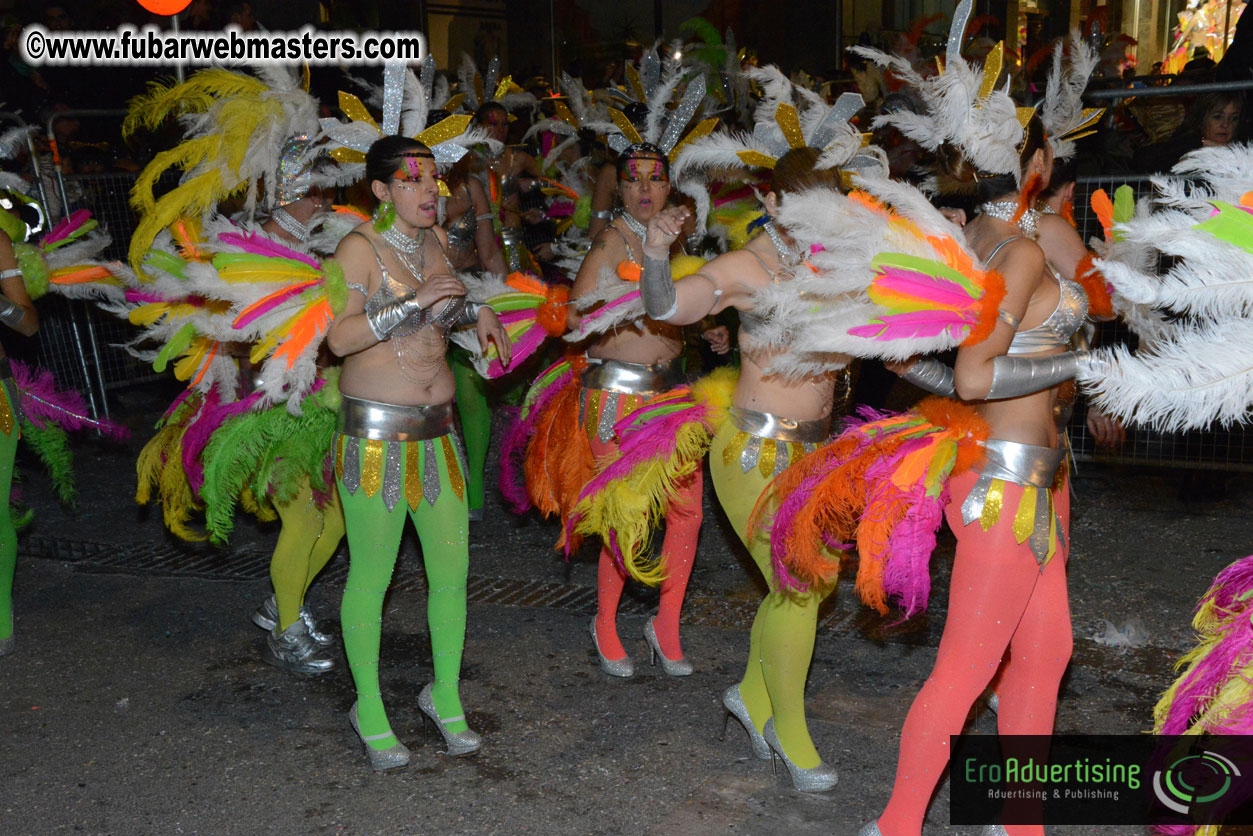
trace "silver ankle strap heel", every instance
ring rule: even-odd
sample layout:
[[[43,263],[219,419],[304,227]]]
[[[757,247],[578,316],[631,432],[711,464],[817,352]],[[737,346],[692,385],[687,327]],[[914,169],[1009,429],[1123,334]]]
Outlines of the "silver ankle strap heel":
[[[432,722],[443,738],[447,747],[446,754],[455,757],[465,757],[478,753],[481,747],[481,737],[473,731],[468,729],[461,732],[450,732],[436,711],[431,693],[433,683],[425,686],[419,695],[418,704],[424,716]],[[461,717],[456,719],[465,719]]]
[[[367,737],[362,735],[359,725],[357,713],[357,705],[355,702],[349,712],[350,724],[360,740],[370,761],[372,769],[376,772],[388,772],[405,768],[410,762],[410,753],[407,747],[397,739],[396,744],[386,749],[379,750],[370,746],[369,741],[391,737],[395,737],[390,728],[386,733]]]

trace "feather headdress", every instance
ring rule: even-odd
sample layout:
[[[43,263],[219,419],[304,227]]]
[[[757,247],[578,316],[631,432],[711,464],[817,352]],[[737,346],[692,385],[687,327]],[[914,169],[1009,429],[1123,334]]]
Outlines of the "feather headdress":
[[[350,119],[346,123],[334,118],[323,118],[319,125],[329,139],[328,147],[331,156],[346,170],[359,177],[364,175],[365,154],[373,143],[382,137],[400,134],[412,137],[431,149],[438,167],[445,170],[461,159],[472,145],[491,142],[485,132],[471,126],[472,116],[468,114],[451,115],[428,127],[433,90],[401,62],[388,62],[384,68],[382,91],[382,122],[378,123],[358,96],[341,90],[338,95],[339,109]],[[434,78],[433,62],[423,67],[423,77]],[[440,194],[448,196],[447,186],[440,181]]]
[[[534,95],[526,92],[513,82],[511,74],[501,77],[499,56],[490,59],[486,76],[480,74],[474,60],[464,52],[457,73],[461,88],[459,95],[463,97],[461,103],[471,115],[481,106],[489,102],[499,103],[508,111],[524,107],[537,107],[537,101]]]
[[[1004,44],[994,47],[981,65],[968,63],[960,53],[974,0],[962,0],[955,11],[947,46],[943,71],[926,78],[906,59],[866,47],[854,47],[853,51],[893,71],[902,82],[915,89],[924,106],[923,112],[900,111],[877,116],[874,126],[891,125],[928,151],[936,151],[946,144],[957,147],[965,158],[981,172],[996,175],[1012,174],[1017,180],[1021,175],[1019,153],[1025,134],[1025,127],[1034,113],[1033,108],[1019,108],[1010,95],[1008,83],[998,89],[997,84],[1004,66]]]
[[[684,67],[681,61],[669,56],[664,60],[659,58],[655,46],[641,57],[639,71],[629,65],[625,68],[630,88],[609,90],[609,95],[619,107],[609,106],[609,115],[618,130],[606,136],[613,151],[620,153],[633,144],[648,143],[658,146],[668,157],[672,168],[690,143],[713,132],[718,122],[716,117],[705,118],[685,134],[686,126],[707,107],[705,77]],[[637,125],[624,111],[633,104],[644,105],[642,124]]]
[[[696,202],[698,227],[702,228],[711,208],[711,200],[704,174],[711,170],[773,168],[779,158],[792,149],[810,147],[822,152],[817,167],[869,173],[886,172],[886,162],[879,149],[865,145],[865,137],[853,129],[848,121],[865,105],[860,94],[843,93],[832,106],[813,92],[793,84],[776,66],[748,69],[747,75],[762,86],[763,96],[755,112],[755,123],[752,131],[719,133],[698,138],[687,144],[673,165],[672,176],[678,188]]]
[[[1075,153],[1075,141],[1095,132],[1095,126],[1105,112],[1105,108],[1084,108],[1082,102],[1082,95],[1094,70],[1099,62],[1099,53],[1084,41],[1077,30],[1070,35],[1068,55],[1064,55],[1064,43],[1058,43],[1054,50],[1053,64],[1046,83],[1046,91],[1039,113],[1056,159],[1067,159]]]
[[[142,215],[130,245],[129,260],[137,271],[157,234],[181,217],[198,216],[212,210],[223,199],[243,193],[245,214],[251,216],[261,198],[268,207],[279,199],[280,166],[285,154],[303,156],[310,167],[322,150],[313,140],[294,147],[288,141],[297,136],[313,139],[318,135],[317,102],[307,91],[307,79],[283,66],[257,67],[256,76],[220,68],[201,70],[181,84],[153,84],[147,93],[131,101],[123,129],[127,135],[142,127],[157,128],[168,117],[177,114],[186,136],[180,144],[157,155],[141,173],[131,193],[131,202]],[[173,166],[183,170],[179,185],[158,199],[153,191],[159,177]],[[351,181],[356,174],[331,167],[322,169],[314,178],[326,186]]]

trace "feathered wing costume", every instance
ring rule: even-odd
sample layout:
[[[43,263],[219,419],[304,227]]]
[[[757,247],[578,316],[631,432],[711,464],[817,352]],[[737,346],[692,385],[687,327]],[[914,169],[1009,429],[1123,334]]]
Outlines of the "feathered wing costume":
[[[1195,150],[1181,161],[1168,176],[1154,178],[1157,197],[1112,228],[1119,247],[1095,262],[1115,291],[1134,310],[1148,313],[1149,339],[1134,353],[1121,346],[1096,349],[1093,366],[1078,379],[1101,409],[1123,420],[1170,432],[1246,421],[1253,406],[1250,396],[1253,366],[1249,337],[1253,334],[1253,307],[1246,279],[1253,267],[1253,148],[1245,144]],[[1157,255],[1168,257],[1170,266],[1158,276]],[[1132,321],[1138,330],[1146,330],[1143,315]]]

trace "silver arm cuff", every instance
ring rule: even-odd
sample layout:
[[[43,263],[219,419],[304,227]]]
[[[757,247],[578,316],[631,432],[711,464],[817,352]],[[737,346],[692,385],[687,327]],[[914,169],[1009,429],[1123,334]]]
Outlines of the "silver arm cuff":
[[[26,312],[23,307],[4,297],[0,297],[0,321],[11,328],[16,329],[25,316]]]
[[[1073,351],[1044,357],[1000,356],[993,359],[993,380],[985,400],[996,400],[1014,398],[1038,392],[1075,377],[1087,364],[1089,351]]]
[[[667,320],[675,315],[678,309],[677,292],[672,276],[669,258],[657,259],[644,253],[640,285],[640,291],[646,313],[654,320]]]
[[[614,220],[614,211],[610,208],[605,210],[599,210],[591,213],[591,217],[595,219],[600,219],[610,221]]]
[[[466,298],[459,315],[453,324],[454,328],[472,327],[477,325],[478,315],[481,309],[488,306],[471,300]]]
[[[427,313],[414,297],[409,296],[404,298],[387,302],[375,309],[366,313],[369,326],[376,339],[383,341],[389,339],[394,332],[403,324],[418,325],[422,323],[411,321],[410,317],[417,315],[424,318]]]
[[[13,268],[6,270],[0,271],[0,280],[8,278],[19,277],[23,276],[21,268]]]
[[[954,378],[954,370],[934,357],[920,358],[908,371],[901,375],[902,379],[929,393],[947,397],[956,397]]]

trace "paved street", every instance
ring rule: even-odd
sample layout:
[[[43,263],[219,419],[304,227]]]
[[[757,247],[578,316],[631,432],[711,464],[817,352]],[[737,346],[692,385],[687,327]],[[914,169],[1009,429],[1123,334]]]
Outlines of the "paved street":
[[[752,759],[744,732],[733,723],[724,741],[718,694],[740,675],[761,583],[710,500],[685,614],[684,645],[697,673],[674,680],[649,667],[641,632],[656,595],[636,588],[625,600],[619,628],[640,673],[624,682],[600,674],[586,629],[595,602],[595,555],[587,549],[568,565],[551,550],[555,524],[509,516],[492,496],[486,521],[472,526],[471,599],[462,693],[471,724],[485,739],[480,757],[452,761],[424,736],[415,697],[432,676],[424,584],[415,538],[407,536],[384,618],[382,684],[396,732],[413,750],[412,766],[401,774],[373,775],[345,716],[354,698],[345,660],[324,677],[295,678],[260,662],[263,635],[247,618],[268,591],[268,556],[277,528],[243,521],[230,549],[182,544],[163,534],[157,509],[138,509],[132,501],[134,452],[146,436],[142,428],[128,448],[80,448],[80,509],[66,514],[48,500],[33,463],[26,463],[25,497],[39,515],[23,539],[16,586],[17,653],[0,660],[0,834],[728,834],[850,834],[881,810],[891,784],[899,725],[933,658],[943,618],[952,536],[941,536],[931,613],[915,623],[895,626],[855,602],[850,570],[823,618],[808,688],[809,721],[820,752],[841,771],[837,790],[819,797],[794,793],[784,773]],[[1088,466],[1076,481],[1071,591],[1076,653],[1062,693],[1057,731],[1138,733],[1149,727],[1151,706],[1170,678],[1172,660],[1189,645],[1191,609],[1217,570],[1253,550],[1253,480],[1214,474],[1206,482],[1224,495],[1212,501],[1178,489],[1176,473]],[[314,614],[333,620],[348,565],[342,550],[310,593]],[[1146,638],[1139,647],[1121,648],[1095,642],[1107,620],[1122,631],[1131,620]],[[975,833],[975,828],[948,827],[947,790],[942,789],[931,810],[928,833]],[[994,733],[994,717],[985,713],[973,721],[977,733]],[[1058,834],[1090,833],[1093,828],[1057,828]]]

